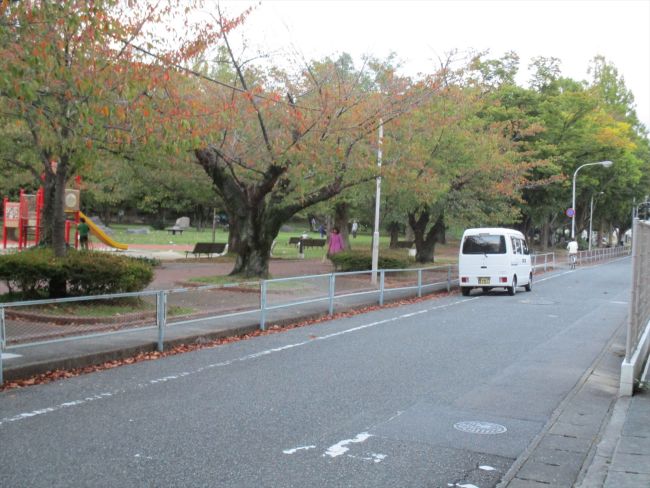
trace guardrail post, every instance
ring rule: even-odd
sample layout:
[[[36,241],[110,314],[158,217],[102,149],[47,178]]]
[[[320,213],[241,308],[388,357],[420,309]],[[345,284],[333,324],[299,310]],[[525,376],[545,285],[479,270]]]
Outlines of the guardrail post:
[[[266,318],[267,286],[266,280],[261,280],[260,285],[260,330],[264,331],[265,329]]]
[[[385,277],[385,270],[381,269],[383,270],[380,270],[380,290],[379,305],[383,307],[384,301],[384,297]]]
[[[2,354],[5,349],[6,342],[5,333],[5,307],[0,307],[0,385],[4,384],[3,373],[3,365]]]
[[[158,339],[157,348],[158,352],[163,352],[164,346],[164,330],[166,326],[167,304],[167,296],[165,291],[159,291],[156,296],[156,318],[158,329]]]
[[[554,270],[556,269],[555,252],[553,252],[552,255],[553,260],[552,261],[552,266]]]
[[[451,265],[448,265],[447,274],[447,292],[450,292],[451,288]]]
[[[418,287],[417,296],[420,297],[422,296],[422,269],[420,268],[416,271],[418,271],[417,279]]]
[[[333,272],[331,275],[330,273],[329,284],[329,315],[332,316],[334,312],[334,307],[335,285],[335,275]]]

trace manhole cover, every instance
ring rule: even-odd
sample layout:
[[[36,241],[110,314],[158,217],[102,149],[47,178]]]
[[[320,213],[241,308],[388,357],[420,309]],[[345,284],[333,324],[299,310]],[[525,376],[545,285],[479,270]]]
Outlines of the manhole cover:
[[[502,425],[488,422],[476,421],[465,421],[454,424],[454,429],[464,432],[478,434],[499,434],[503,433],[507,431],[506,427]]]

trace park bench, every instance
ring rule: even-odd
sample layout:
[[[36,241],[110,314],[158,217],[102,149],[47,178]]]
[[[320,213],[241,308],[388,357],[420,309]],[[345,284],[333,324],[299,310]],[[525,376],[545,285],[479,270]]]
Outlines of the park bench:
[[[396,245],[397,248],[404,249],[409,249],[413,246],[414,242],[415,241],[398,241]]]
[[[303,239],[303,245],[305,248],[314,247],[324,247],[326,243],[326,239],[318,239],[306,238],[308,239]]]
[[[211,258],[213,254],[219,256],[227,254],[228,244],[224,243],[209,243],[205,242],[203,243],[196,243],[192,251],[186,251],[186,259],[191,253],[196,257],[204,254]]]
[[[302,237],[290,237],[289,240],[288,244],[291,245],[296,245],[300,242],[301,238]]]

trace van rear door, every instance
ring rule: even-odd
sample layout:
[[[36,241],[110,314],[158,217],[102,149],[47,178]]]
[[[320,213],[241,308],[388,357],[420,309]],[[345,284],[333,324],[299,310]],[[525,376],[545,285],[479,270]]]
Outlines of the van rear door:
[[[502,234],[479,233],[475,234],[466,235],[461,248],[461,257],[459,265],[459,271],[461,275],[470,277],[470,283],[474,286],[493,286],[498,285],[497,276],[502,275],[506,272],[507,266],[507,250],[506,237]]]

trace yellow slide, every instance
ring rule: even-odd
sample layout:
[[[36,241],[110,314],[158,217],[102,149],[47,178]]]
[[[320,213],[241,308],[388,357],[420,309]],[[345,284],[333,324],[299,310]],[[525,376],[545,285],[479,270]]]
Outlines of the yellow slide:
[[[99,228],[90,218],[86,216],[83,212],[79,211],[80,218],[83,218],[89,227],[92,234],[102,241],[105,244],[111,247],[123,250],[127,250],[129,245],[121,243],[114,240]]]

